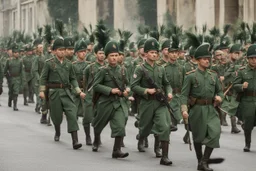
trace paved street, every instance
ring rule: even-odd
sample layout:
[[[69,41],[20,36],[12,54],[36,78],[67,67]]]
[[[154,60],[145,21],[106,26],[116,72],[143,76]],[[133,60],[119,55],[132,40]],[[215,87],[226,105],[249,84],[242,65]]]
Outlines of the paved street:
[[[130,117],[127,125],[125,141],[126,147],[122,150],[131,153],[127,159],[111,159],[113,141],[110,137],[110,129],[108,125],[102,134],[102,141],[103,145],[97,154],[91,151],[91,147],[85,145],[84,134],[82,129],[81,118],[79,120],[80,131],[79,132],[79,140],[84,144],[81,149],[76,151],[72,149],[71,140],[71,136],[66,131],[66,121],[63,120],[61,137],[60,142],[53,142],[54,128],[39,124],[40,116],[34,112],[34,108],[35,104],[29,104],[29,106],[23,106],[23,96],[19,94],[18,107],[20,111],[16,112],[7,106],[7,89],[5,86],[3,95],[0,97],[2,106],[0,108],[0,171],[79,171],[83,170],[104,171],[162,171],[166,170],[179,171],[191,171],[196,170],[197,163],[194,151],[190,152],[187,145],[182,142],[182,137],[184,133],[183,125],[179,125],[179,130],[171,135],[170,157],[173,162],[173,166],[163,166],[159,165],[160,159],[155,158],[153,150],[153,136],[150,136],[149,147],[145,153],[139,153],[137,150],[137,142],[135,138],[137,131],[133,124],[135,120],[135,117]],[[216,171],[254,171],[256,167],[255,156],[256,158],[256,132],[253,131],[251,153],[244,153],[242,150],[244,146],[244,141],[243,134],[231,135],[230,130],[230,126],[222,128],[221,147],[213,152],[213,157],[223,157],[226,159],[224,163],[219,165],[210,165]]]

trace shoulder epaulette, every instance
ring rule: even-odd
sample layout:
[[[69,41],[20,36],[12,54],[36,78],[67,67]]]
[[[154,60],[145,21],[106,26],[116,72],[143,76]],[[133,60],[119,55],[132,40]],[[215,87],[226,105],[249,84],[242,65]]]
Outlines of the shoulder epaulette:
[[[242,66],[244,67],[240,67],[239,70],[242,70],[246,68],[246,66]]]
[[[186,72],[186,75],[188,75],[195,72],[197,70],[192,70],[188,72]]]
[[[53,57],[48,59],[47,58],[46,62],[51,61],[55,58]]]

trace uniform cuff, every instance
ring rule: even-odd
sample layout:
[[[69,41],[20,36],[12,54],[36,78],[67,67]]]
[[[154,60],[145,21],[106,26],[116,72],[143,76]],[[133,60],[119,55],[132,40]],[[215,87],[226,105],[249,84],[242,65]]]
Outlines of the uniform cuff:
[[[188,111],[187,105],[181,105],[181,112],[187,111],[186,112]]]
[[[147,93],[147,89],[144,90],[144,95],[148,94]]]
[[[46,91],[46,86],[40,86],[40,92],[42,92]]]
[[[78,87],[76,87],[75,90],[77,93],[77,94],[81,93],[81,89]]]

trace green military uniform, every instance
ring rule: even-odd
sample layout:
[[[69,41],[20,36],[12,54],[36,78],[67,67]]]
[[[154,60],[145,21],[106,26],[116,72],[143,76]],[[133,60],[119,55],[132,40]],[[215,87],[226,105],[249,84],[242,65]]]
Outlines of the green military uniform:
[[[11,59],[7,60],[7,62],[4,69],[4,75],[8,75],[9,83],[8,81],[9,87],[10,97],[13,101],[13,108],[16,112],[18,110],[17,105],[17,100],[20,89],[24,82],[24,70],[22,62],[18,57],[14,57]],[[19,51],[17,44],[14,44],[12,49],[13,53],[18,53]]]
[[[242,112],[238,117],[239,117],[239,119],[243,121],[244,125],[243,124],[245,139],[245,146],[244,151],[246,152],[250,151],[251,138],[251,134],[256,122],[256,113],[255,115],[256,108],[255,104],[256,96],[256,70],[249,63],[248,65],[243,67],[239,69],[238,74],[233,83],[233,86],[235,90],[239,93],[240,97],[240,101],[239,108]],[[247,54],[247,58],[253,57],[254,59],[256,56],[256,45],[254,44],[248,48]],[[245,82],[249,83],[247,88],[243,88],[243,83]]]
[[[99,93],[99,98],[96,103],[96,108],[95,115],[93,120],[93,124],[95,136],[94,144],[98,147],[99,143],[98,138],[105,126],[110,122],[111,132],[111,137],[115,138],[115,142],[112,155],[113,158],[122,158],[127,157],[130,153],[121,153],[121,142],[122,138],[126,135],[125,131],[126,117],[128,114],[128,106],[125,98],[116,94],[111,93],[112,89],[118,88],[118,85],[126,90],[128,83],[127,71],[116,64],[115,66],[107,65],[99,69],[95,77],[93,84],[94,88],[94,93]],[[118,43],[114,41],[109,41],[104,49],[106,57],[112,53],[119,53],[118,47]],[[98,151],[95,148],[94,151]],[[120,88],[118,89],[123,92]]]
[[[33,102],[32,101],[34,94],[33,89],[34,84],[33,86],[33,81],[34,75],[32,73],[32,68],[33,58],[34,60],[33,55],[27,55],[21,60],[23,61],[24,69],[25,73],[26,83],[23,84],[27,84],[23,87],[25,87],[24,90],[23,94],[24,98],[24,105],[27,105],[27,97],[29,97],[29,102]],[[25,50],[28,51],[32,51],[32,47],[29,45],[28,45]]]
[[[219,142],[221,130],[220,122],[218,114],[213,105],[214,98],[217,95],[223,98],[223,94],[222,90],[221,85],[216,72],[207,69],[204,71],[197,69],[187,73],[187,76],[185,78],[181,93],[182,97],[182,103],[181,108],[182,112],[188,111],[187,103],[190,98],[189,122],[193,136],[194,145],[198,161],[198,170],[205,170],[209,169],[207,163],[214,148],[219,148]],[[195,58],[198,59],[205,57],[211,58],[211,55],[208,50],[209,48],[209,44],[203,44],[197,48],[195,54]],[[206,146],[204,156],[202,154],[202,144]]]
[[[84,69],[88,66],[89,63],[85,61],[77,61],[79,60],[72,62],[74,70],[77,80],[79,87],[82,91],[85,91],[85,84],[87,84],[82,81],[84,81],[83,77],[83,73]],[[84,116],[84,112],[86,109],[84,107],[84,100],[81,99],[79,95],[78,96],[75,90],[74,92],[74,100],[77,107],[77,117],[80,116]],[[75,49],[75,53],[84,50],[86,50],[87,46],[87,44],[85,44],[84,40],[80,40],[76,45]]]
[[[77,108],[74,102],[73,97],[71,93],[71,85],[75,89],[78,94],[82,92],[81,91],[78,85],[72,64],[67,59],[63,59],[62,64],[55,56],[54,58],[48,59],[45,63],[41,74],[40,81],[40,92],[46,92],[46,87],[49,89],[49,93],[48,97],[49,101],[50,113],[51,118],[55,127],[55,138],[54,136],[55,141],[59,141],[60,131],[60,126],[62,122],[63,118],[63,111],[66,116],[68,128],[68,133],[71,133],[73,142],[73,148],[76,149],[80,148],[83,145],[78,143],[77,130],[79,130],[76,115]],[[61,38],[57,38],[54,42],[53,46],[53,50],[64,49],[64,40]]]
[[[149,65],[147,61],[142,64],[137,66],[134,72],[131,84],[132,91],[137,94],[140,98],[139,109],[138,113],[139,117],[139,134],[138,151],[144,152],[143,146],[143,142],[144,138],[148,136],[151,132],[156,135],[158,135],[160,140],[162,144],[162,156],[160,164],[167,165],[173,164],[168,158],[168,152],[170,129],[170,115],[168,111],[166,106],[164,106],[161,102],[156,99],[156,95],[152,95],[146,94],[146,90],[152,87],[146,78],[144,74],[144,69],[146,73],[147,71],[149,78],[150,76],[161,89],[162,87],[167,94],[171,94],[172,90],[169,82],[168,82],[164,68],[154,63],[154,66]],[[152,50],[159,52],[159,44],[153,37],[145,41],[144,50],[146,54],[148,52]]]

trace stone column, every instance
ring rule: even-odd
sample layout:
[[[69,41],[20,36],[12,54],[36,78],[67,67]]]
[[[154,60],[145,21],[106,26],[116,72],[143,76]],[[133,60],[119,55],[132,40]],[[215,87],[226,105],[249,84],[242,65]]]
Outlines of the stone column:
[[[126,16],[125,13],[125,0],[114,0],[114,28],[117,29],[118,29],[118,28],[123,30],[125,27],[125,22],[126,22],[125,18],[129,16]]]
[[[195,0],[178,0],[177,5],[177,24],[179,25],[183,25],[184,30],[185,29],[188,29],[196,24],[195,21],[196,21],[195,18],[196,11],[195,6]]]
[[[21,18],[22,20],[21,15],[21,1],[19,0],[17,0],[17,11],[16,18],[17,16],[16,21],[17,19],[16,24],[16,28],[14,29],[19,30],[21,29]]]
[[[219,7],[220,5],[219,12],[219,28],[223,28],[223,27],[225,23],[224,21],[225,17],[225,2],[224,1],[226,0],[220,0]]]
[[[196,26],[200,29],[201,29],[203,25],[207,24],[208,29],[209,28],[213,28],[211,27],[215,26],[215,14],[214,3],[216,3],[212,0],[196,0]]]
[[[245,22],[251,23],[254,22],[255,18],[255,4],[256,6],[255,0],[245,0],[243,4],[244,6],[244,11],[243,15],[244,13],[244,18],[243,18]]]
[[[78,8],[79,24],[79,28],[81,29],[83,25],[87,27],[88,27],[89,24],[92,24],[92,26],[95,26],[97,22],[97,5],[97,0],[79,0],[78,3]]]
[[[167,9],[167,1],[165,0],[158,1],[160,0],[158,0],[157,3],[157,9],[156,7],[157,11],[157,24],[159,25],[163,25],[164,23],[165,16]]]

